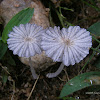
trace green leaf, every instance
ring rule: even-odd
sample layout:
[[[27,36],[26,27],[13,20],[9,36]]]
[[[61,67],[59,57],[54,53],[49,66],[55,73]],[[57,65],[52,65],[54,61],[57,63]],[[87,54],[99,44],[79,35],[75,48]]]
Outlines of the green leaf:
[[[78,100],[72,97],[64,97],[61,99],[66,100]]]
[[[94,35],[99,36],[100,36],[100,22],[98,22],[90,26],[87,30],[94,34]]]
[[[100,83],[100,72],[99,71],[97,72],[90,72],[84,73],[75,77],[67,82],[65,86],[63,88],[60,94],[60,98],[61,98],[70,94],[74,92],[82,89],[86,87],[88,87],[94,85],[99,85]]]
[[[8,51],[6,56],[10,59],[7,59],[7,63],[11,65],[16,66],[16,64],[14,60]]]
[[[0,43],[0,59],[3,57],[7,50],[7,44],[2,42],[1,40]]]
[[[0,38],[0,42],[2,40],[1,36]]]
[[[17,26],[21,24],[25,24],[29,22],[33,15],[34,9],[35,8],[29,8],[25,9],[21,11],[12,18],[5,27],[2,34],[2,40],[5,44],[8,37],[8,34],[11,30],[12,32],[12,27]]]

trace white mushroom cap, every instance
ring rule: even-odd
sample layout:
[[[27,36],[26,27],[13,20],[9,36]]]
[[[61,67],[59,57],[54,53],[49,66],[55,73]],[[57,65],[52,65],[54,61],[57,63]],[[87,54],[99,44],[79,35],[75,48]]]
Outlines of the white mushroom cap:
[[[9,37],[7,41],[8,47],[11,51],[12,50],[14,55],[18,55],[20,57],[27,57],[27,58],[35,55],[36,54],[40,54],[41,52],[40,44],[41,40],[41,34],[45,32],[44,31],[42,27],[40,26],[36,26],[38,25],[34,24],[26,23],[28,24],[23,25],[25,24],[21,24],[17,27],[16,25],[13,29],[13,31],[8,34],[8,38]]]
[[[56,26],[53,28],[49,27],[46,31],[47,32],[43,34],[42,39],[41,46],[45,52],[47,56],[52,58],[53,60],[54,61],[63,62],[63,64],[67,66],[72,65],[76,64],[74,63],[78,63],[82,60],[87,56],[88,53],[89,55],[89,49],[92,45],[92,37],[90,36],[90,32],[83,28],[81,28],[78,26],[71,26],[68,28],[62,28],[60,31],[60,27],[56,27]]]

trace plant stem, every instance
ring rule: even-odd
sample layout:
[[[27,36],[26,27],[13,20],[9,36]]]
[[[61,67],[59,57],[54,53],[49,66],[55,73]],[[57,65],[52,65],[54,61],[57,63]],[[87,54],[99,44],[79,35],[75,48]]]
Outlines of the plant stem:
[[[96,51],[93,51],[93,52],[89,59],[85,64],[81,70],[80,73],[82,72],[82,71],[85,67],[92,59],[96,53]],[[100,45],[100,44],[95,48],[98,49],[99,49]]]
[[[61,16],[57,10],[56,11],[56,12],[61,23],[62,27],[66,27],[65,26],[63,22],[63,20]]]
[[[80,0],[89,6],[100,12],[100,8],[97,7],[89,3],[84,0]]]
[[[29,57],[29,60],[30,68],[33,78],[36,79],[38,78],[38,76],[35,71],[34,67],[32,65],[31,57]]]
[[[92,50],[97,52],[100,53],[100,50],[94,49],[96,48],[91,47]]]
[[[97,38],[96,40],[96,37],[92,35],[92,38],[98,42],[99,44],[100,42]]]
[[[64,68],[64,64],[62,62],[61,64],[57,71],[53,73],[48,73],[46,76],[49,78],[53,78],[59,75],[63,69]]]
[[[29,100],[33,92],[33,90],[34,90],[36,85],[39,78],[39,75],[37,79],[38,80],[36,80],[30,93],[27,99],[28,100]]]
[[[61,11],[61,7],[59,7],[59,14],[61,18],[62,21],[65,19],[67,18],[65,17],[64,17]],[[75,26],[73,25],[66,20],[67,21],[62,22],[63,24],[65,28],[66,26],[64,24],[65,22],[67,25],[68,26]]]
[[[64,7],[58,7],[65,10],[69,10],[73,12],[75,10]]]

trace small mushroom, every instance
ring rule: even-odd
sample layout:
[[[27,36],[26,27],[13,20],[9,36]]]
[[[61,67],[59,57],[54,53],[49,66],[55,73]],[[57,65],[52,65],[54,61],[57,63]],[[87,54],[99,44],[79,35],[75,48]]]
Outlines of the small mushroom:
[[[40,54],[41,52],[40,44],[41,40],[41,34],[45,32],[44,31],[42,27],[40,26],[38,26],[35,24],[26,23],[28,24],[23,25],[25,24],[21,24],[18,26],[14,26],[13,31],[8,34],[8,38],[9,37],[7,41],[8,47],[11,51],[12,50],[14,55],[18,55],[20,57],[24,57],[29,58],[30,67],[31,69],[32,75],[34,79],[37,79],[38,76],[35,71],[32,65],[31,58],[31,57],[37,55],[35,54]]]
[[[79,63],[82,60],[87,56],[88,53],[89,55],[89,48],[91,48],[92,44],[92,37],[90,36],[90,32],[83,28],[81,28],[78,26],[69,26],[69,28],[62,28],[60,31],[60,27],[55,27],[57,26],[53,27],[55,28],[49,27],[46,31],[42,36],[42,40],[41,45],[42,48],[45,52],[48,57],[52,58],[54,62],[62,62],[62,63],[58,69],[55,73],[48,73],[47,76],[48,78],[52,78],[57,76],[58,75],[59,75],[62,70],[64,66],[65,64],[65,66],[74,65],[75,63]]]

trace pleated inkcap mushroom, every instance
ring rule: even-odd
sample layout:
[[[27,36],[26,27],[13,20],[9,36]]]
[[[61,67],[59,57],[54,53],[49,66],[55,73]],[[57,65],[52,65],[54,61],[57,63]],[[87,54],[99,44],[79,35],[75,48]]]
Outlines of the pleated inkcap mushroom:
[[[12,32],[9,33],[8,37],[9,37],[7,41],[8,47],[11,51],[12,50],[14,55],[18,55],[20,57],[27,57],[27,58],[35,55],[36,54],[40,54],[41,52],[40,44],[41,40],[41,35],[44,31],[42,27],[40,26],[38,26],[35,24],[26,23],[28,24],[23,25],[25,24],[20,24],[17,28],[17,26],[14,27]]]
[[[56,27],[56,25],[54,28],[50,27],[46,30],[45,34],[43,34],[42,39],[41,46],[42,48],[45,52],[48,57],[52,58],[54,62],[61,62],[65,65],[67,66],[72,65],[76,64],[74,63],[78,63],[82,60],[87,56],[88,53],[89,55],[89,48],[91,48],[92,44],[92,38],[90,34],[90,32],[83,28],[81,28],[78,26],[70,26],[67,28],[62,28],[60,31],[60,27]]]
[[[8,47],[11,51],[12,50],[14,55],[18,55],[20,57],[24,57],[29,58],[29,62],[33,78],[36,79],[37,79],[38,75],[36,73],[32,64],[31,57],[37,55],[35,54],[40,54],[42,50],[41,49],[40,45],[41,41],[41,34],[45,32],[45,31],[42,27],[35,24],[34,24],[26,23],[28,24],[23,25],[25,24],[21,24],[18,26],[14,26],[12,32],[9,33],[8,36],[9,37],[7,41]]]

